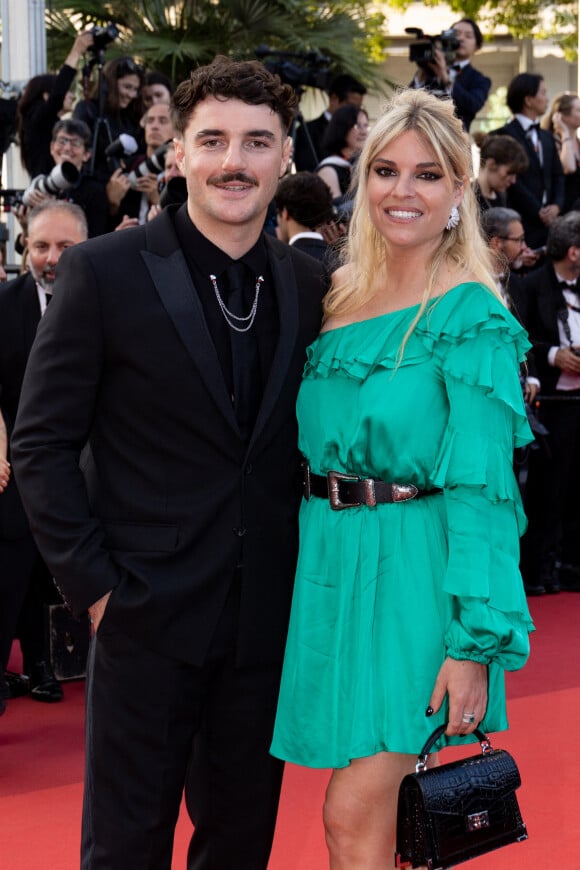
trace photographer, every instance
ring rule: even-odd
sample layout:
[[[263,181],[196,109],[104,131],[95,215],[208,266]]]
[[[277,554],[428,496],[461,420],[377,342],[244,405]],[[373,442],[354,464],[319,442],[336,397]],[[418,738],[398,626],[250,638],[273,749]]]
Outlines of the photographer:
[[[88,50],[93,42],[93,35],[89,30],[78,35],[58,75],[48,74],[35,76],[29,80],[18,102],[16,121],[22,164],[31,177],[48,173],[52,167],[52,160],[50,156],[50,146],[53,127],[61,115],[72,110],[74,96],[70,89],[76,74],[77,65],[84,52]]]
[[[107,185],[107,193],[113,226],[116,230],[145,223],[150,207],[159,203],[159,177],[163,170],[165,157],[163,146],[172,140],[174,134],[169,103],[153,103],[142,118],[141,125],[144,129],[146,152],[133,160],[128,173],[122,170],[116,170],[111,176]]]
[[[91,156],[90,146],[91,136],[89,128],[83,122],[72,119],[57,121],[53,129],[49,151],[52,165],[46,175],[40,177],[40,183],[33,184],[24,193],[25,205],[18,210],[17,217],[25,234],[27,229],[28,211],[52,198],[56,198],[74,203],[80,206],[85,213],[90,238],[107,232],[108,226],[108,203],[104,185],[83,172]],[[78,175],[73,183],[68,183],[58,175],[56,185],[53,179],[54,167],[61,167],[65,164],[72,164]]]
[[[483,43],[483,36],[476,22],[469,18],[464,18],[452,26],[452,31],[458,44],[451,62],[448,54],[434,43],[433,50],[433,60],[425,64],[420,63],[410,87],[427,89],[439,96],[451,96],[455,106],[456,114],[462,121],[467,133],[475,116],[485,103],[491,87],[491,80],[471,65],[471,58]]]
[[[141,130],[139,125],[140,113],[140,91],[143,79],[143,70],[131,57],[120,57],[109,61],[103,66],[102,79],[98,77],[93,84],[90,99],[81,100],[74,109],[74,118],[85,122],[89,127],[93,135],[98,125],[98,131],[94,145],[93,168],[95,176],[100,180],[108,182],[109,174],[105,150],[110,143],[118,138],[121,133],[127,133],[142,142]],[[102,116],[99,104],[103,99]],[[104,88],[104,93],[99,91]]]

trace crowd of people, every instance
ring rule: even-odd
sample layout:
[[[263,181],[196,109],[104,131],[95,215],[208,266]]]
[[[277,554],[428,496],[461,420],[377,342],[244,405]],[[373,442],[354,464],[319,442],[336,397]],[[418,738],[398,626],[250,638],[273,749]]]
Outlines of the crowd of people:
[[[470,126],[492,85],[470,62],[483,40],[474,20],[453,24],[458,46],[453,63],[438,50],[372,123],[363,105],[366,87],[343,74],[329,84],[327,113],[296,128],[297,96],[259,62],[217,58],[178,85],[124,56],[107,62],[86,98],[74,103],[69,89],[92,34],[80,33],[58,75],[34,77],[22,95],[17,121],[23,164],[36,181],[61,171],[56,192],[32,180],[19,213],[24,274],[0,287],[0,709],[21,693],[46,703],[62,700],[44,635],[44,608],[64,600],[76,616],[88,612],[94,629],[87,667],[87,764],[82,841],[82,870],[126,867],[168,868],[182,793],[194,826],[187,866],[267,870],[284,761],[332,769],[323,813],[331,870],[393,868],[397,787],[434,727],[447,724],[439,747],[507,726],[503,673],[524,666],[533,627],[525,596],[580,589],[580,512],[574,497],[580,469],[580,144],[580,97],[567,93],[550,102],[542,75],[519,73],[507,88],[512,120],[480,141],[479,170],[473,175]],[[15,637],[22,647],[24,675],[6,671]],[[30,138],[42,119],[43,137]]]

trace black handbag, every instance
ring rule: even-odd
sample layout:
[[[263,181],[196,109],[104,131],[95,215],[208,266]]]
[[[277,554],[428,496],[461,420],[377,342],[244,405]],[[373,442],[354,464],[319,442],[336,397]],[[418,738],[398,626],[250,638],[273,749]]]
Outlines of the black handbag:
[[[481,744],[481,754],[428,769],[426,765],[429,751],[446,730],[447,725],[442,725],[432,733],[418,757],[415,773],[406,775],[401,782],[398,800],[397,833],[395,862],[397,867],[416,867],[425,866],[431,870],[442,870],[506,845],[527,839],[528,835],[519,808],[515,793],[521,782],[519,771],[512,756],[504,750],[494,750],[487,736],[478,729],[474,732]]]

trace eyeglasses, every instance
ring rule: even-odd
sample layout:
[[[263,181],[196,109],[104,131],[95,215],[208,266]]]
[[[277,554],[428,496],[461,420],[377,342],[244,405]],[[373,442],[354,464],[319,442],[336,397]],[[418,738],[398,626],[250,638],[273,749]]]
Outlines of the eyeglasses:
[[[69,137],[58,135],[54,140],[55,144],[60,147],[66,147],[68,144],[73,149],[77,150],[85,147],[85,143],[81,138],[77,137]]]
[[[503,240],[507,240],[519,243],[521,245],[525,244],[525,236],[513,237],[500,237],[502,236],[498,237]]]
[[[368,131],[370,125],[367,123],[355,123],[354,128],[361,132],[365,132]]]

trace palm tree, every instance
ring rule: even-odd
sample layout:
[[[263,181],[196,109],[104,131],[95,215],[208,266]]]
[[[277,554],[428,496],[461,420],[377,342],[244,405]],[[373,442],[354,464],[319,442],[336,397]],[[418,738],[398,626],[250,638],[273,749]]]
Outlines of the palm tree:
[[[367,84],[376,87],[381,85],[379,66],[384,48],[383,15],[369,12],[370,3],[347,0],[322,4],[302,0],[134,0],[47,0],[46,17],[50,68],[58,68],[76,32],[86,27],[114,22],[120,30],[120,37],[107,48],[107,55],[130,54],[144,63],[147,68],[160,70],[176,81],[182,80],[192,67],[209,62],[216,54],[226,54],[240,59],[256,57],[257,51],[276,72],[304,78],[307,85],[319,86],[325,75],[336,71],[349,72]],[[264,47],[291,55],[263,54],[258,49]]]

